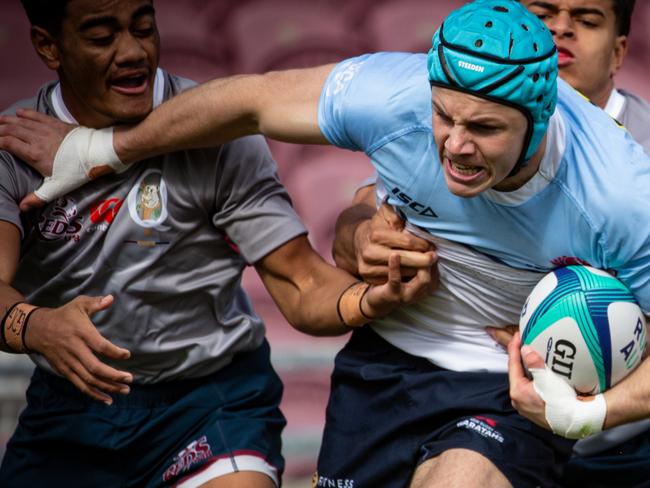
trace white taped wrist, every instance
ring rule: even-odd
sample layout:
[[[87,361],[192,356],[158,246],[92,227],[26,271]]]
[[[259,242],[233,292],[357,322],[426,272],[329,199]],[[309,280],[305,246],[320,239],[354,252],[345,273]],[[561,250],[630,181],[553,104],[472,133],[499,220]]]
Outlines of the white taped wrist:
[[[48,202],[77,188],[98,175],[105,173],[107,167],[116,172],[122,172],[128,168],[119,159],[113,148],[113,128],[108,128],[96,130],[84,127],[77,127],[66,135],[58,149],[54,159],[51,176],[45,178],[42,185],[34,193],[41,199]]]
[[[575,390],[559,376],[547,368],[530,368],[529,370],[533,377],[535,390],[546,404],[545,417],[553,432],[561,436],[572,439],[580,439],[602,431],[607,409],[603,394],[598,394],[590,401],[582,401],[578,399]]]

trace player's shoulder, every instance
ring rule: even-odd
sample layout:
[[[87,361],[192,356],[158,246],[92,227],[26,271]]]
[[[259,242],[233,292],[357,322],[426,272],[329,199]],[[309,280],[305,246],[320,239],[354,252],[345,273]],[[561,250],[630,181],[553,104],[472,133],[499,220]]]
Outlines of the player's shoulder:
[[[608,180],[621,182],[637,178],[650,167],[650,159],[643,149],[630,135],[625,128],[602,109],[592,103],[562,80],[558,80],[558,110],[566,128],[566,150],[564,156],[571,171],[581,174],[585,181],[591,181],[593,176],[603,179],[603,184]],[[607,187],[613,186],[609,183]]]
[[[344,61],[338,66],[347,71],[352,70],[357,71],[360,78],[380,92],[386,91],[395,92],[410,88],[423,82],[426,88],[428,84],[426,54],[422,53],[390,52],[377,52],[364,55]]]
[[[605,121],[613,122],[613,120],[604,110],[596,105],[589,99],[562,79],[558,78],[557,83],[557,108],[572,125],[580,128],[600,126]]]
[[[182,92],[199,85],[196,81],[168,72],[163,69],[160,69],[164,82],[164,92],[163,97],[167,99],[177,95]]]
[[[369,152],[397,135],[414,130],[430,131],[431,117],[430,87],[428,81],[426,66],[426,56],[422,54],[387,52],[380,52],[349,59],[338,64],[329,75],[322,92],[319,110],[319,123],[330,143]]]
[[[14,115],[18,109],[23,108],[35,110],[46,113],[51,112],[51,104],[49,100],[49,94],[53,87],[58,83],[55,81],[49,81],[39,88],[39,90],[32,96],[17,100],[12,103],[7,107],[0,110],[0,115]]]
[[[620,116],[619,114],[620,121],[626,128],[634,139],[645,148],[646,152],[650,153],[650,103],[643,98],[626,90],[619,90],[624,99],[624,104]]]
[[[650,104],[647,100],[640,96],[625,89],[617,89],[625,99],[627,107],[642,114],[650,120]]]
[[[18,100],[13,103],[0,112],[1,115],[15,115],[18,109],[30,109],[49,114],[52,114],[51,104],[49,100],[49,92],[56,83],[54,80],[43,85],[34,96]],[[0,160],[3,171],[9,171],[16,175],[20,174],[33,179],[41,179],[29,166],[12,154],[4,150],[0,150]]]
[[[349,102],[353,101],[362,106],[366,106],[372,109],[368,116],[381,111],[388,111],[396,113],[415,111],[422,106],[422,101],[427,101],[430,97],[430,90],[426,67],[426,55],[420,54],[393,52],[378,52],[346,60],[335,67],[329,77],[324,92],[325,97],[347,96]],[[425,108],[430,102],[424,104]]]

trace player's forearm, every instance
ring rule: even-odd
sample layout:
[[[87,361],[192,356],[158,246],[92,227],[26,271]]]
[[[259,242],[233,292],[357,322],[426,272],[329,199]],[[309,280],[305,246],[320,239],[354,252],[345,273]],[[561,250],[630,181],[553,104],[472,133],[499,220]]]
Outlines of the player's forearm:
[[[335,236],[332,253],[337,266],[345,270],[354,275],[359,275],[357,256],[357,251],[355,243],[355,232],[359,225],[369,221],[377,210],[372,207],[364,204],[358,204],[343,211],[339,216],[336,225]]]
[[[323,262],[323,266],[330,268],[324,272],[309,273],[311,272],[300,273],[298,280],[293,277],[289,279],[277,277],[269,279],[262,276],[275,302],[289,323],[298,330],[307,334],[317,336],[332,336],[344,334],[352,329],[342,322],[337,310],[337,303],[343,292],[352,284],[356,282],[353,277],[341,271],[332,273],[333,269]]]
[[[0,325],[3,329],[0,339],[0,351],[15,353],[22,352],[14,346],[14,342],[11,337],[12,331],[17,331],[17,343],[22,342],[22,326],[19,331],[20,322],[15,315],[19,312],[14,310],[17,303],[25,301],[25,297],[11,286],[0,279],[0,319],[2,322]],[[10,310],[14,313],[9,314]],[[3,330],[7,328],[10,330]]]
[[[611,389],[605,392],[604,394],[607,405],[607,413],[604,425],[604,428],[610,428],[622,424],[645,418],[650,417],[650,358],[646,358],[635,371]]]
[[[210,81],[178,95],[164,103],[135,127],[117,132],[114,139],[114,147],[119,158],[126,164],[149,157],[178,150],[219,145],[242,136],[260,133],[272,138],[288,142],[327,144],[318,126],[318,104],[322,87],[332,66],[323,67],[269,73],[262,75],[242,75]]]
[[[342,294],[357,280],[347,273],[326,263],[311,247],[306,236],[299,236],[269,254],[256,264],[256,269],[272,297],[287,320],[294,328],[311,335],[339,335],[351,330],[346,324],[353,325],[368,321],[363,319],[358,302],[354,302],[355,297],[345,298],[343,308],[337,307]]]
[[[259,132],[259,127],[256,119],[253,92],[260,82],[258,75],[251,75],[212,80],[171,98],[149,114],[144,120],[134,127],[116,129],[113,144],[116,152],[121,161],[127,164],[150,157],[179,150],[218,145],[238,137]]]
[[[18,310],[14,310],[17,303],[24,302],[25,298],[22,294],[11,286],[15,276],[20,255],[20,233],[17,227],[8,221],[0,220],[0,233],[3,237],[0,249],[0,321],[0,329],[2,333],[0,337],[0,350],[7,352],[20,352],[22,344],[22,334],[20,317],[18,317]],[[27,304],[22,307],[28,309]],[[18,337],[13,333],[18,332]]]

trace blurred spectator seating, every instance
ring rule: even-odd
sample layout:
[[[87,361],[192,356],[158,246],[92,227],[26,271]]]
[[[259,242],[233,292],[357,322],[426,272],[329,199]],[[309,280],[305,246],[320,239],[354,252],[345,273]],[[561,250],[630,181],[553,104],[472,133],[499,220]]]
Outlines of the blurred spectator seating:
[[[209,16],[205,15],[205,7],[201,7],[198,2],[168,0],[156,1],[156,16],[161,39],[161,67],[176,74],[201,82],[230,74],[232,61],[224,36],[219,35],[219,31],[211,28]],[[215,2],[216,6],[224,2]]]
[[[0,112],[18,100],[33,97],[41,85],[56,76],[36,55],[30,39],[30,26],[20,2],[16,0],[2,0],[0,19]]]
[[[308,229],[312,245],[327,261],[332,262],[331,251],[336,221],[340,212],[349,205],[361,182],[373,174],[372,166],[368,157],[364,153],[347,151],[327,146],[314,146],[305,151],[304,160],[293,163],[290,171],[283,182],[292,198],[294,206]]]
[[[650,49],[650,38],[648,31],[650,24],[650,2],[646,1],[636,1],[628,43],[629,49],[624,65],[630,60],[634,62],[647,62]],[[650,99],[650,91],[646,91],[649,95],[644,98]],[[647,70],[647,65],[643,68]]]
[[[362,39],[348,28],[341,11],[326,2],[305,2],[301,0],[248,1],[230,14],[227,27],[237,62],[234,71],[247,73],[254,72],[263,72],[274,69],[312,66],[335,61],[366,51]]]
[[[373,51],[427,52],[431,45],[431,39],[436,29],[449,12],[465,3],[461,0],[384,0],[368,11],[362,25],[367,36],[372,43]]]

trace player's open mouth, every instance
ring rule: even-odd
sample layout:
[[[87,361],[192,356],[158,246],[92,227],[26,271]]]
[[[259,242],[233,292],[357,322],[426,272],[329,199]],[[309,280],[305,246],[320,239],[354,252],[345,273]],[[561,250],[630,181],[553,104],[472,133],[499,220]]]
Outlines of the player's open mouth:
[[[111,87],[115,90],[121,93],[131,95],[144,93],[147,89],[149,84],[147,74],[133,74],[135,75],[116,77],[111,80]]]
[[[474,175],[481,171],[481,168],[465,165],[452,161],[450,161],[452,167],[454,171],[462,175],[469,176]]]
[[[561,67],[567,66],[571,64],[576,60],[572,52],[567,49],[563,48],[558,48],[558,66]]]
[[[485,168],[452,161],[448,158],[445,158],[445,164],[447,175],[453,180],[461,184],[472,184],[477,182],[477,180],[481,179],[485,173]]]
[[[473,166],[469,164],[465,164],[454,161],[448,158],[445,158],[445,166],[447,167],[447,171],[452,178],[463,183],[468,183],[480,177],[484,173],[484,168],[477,166]]]

